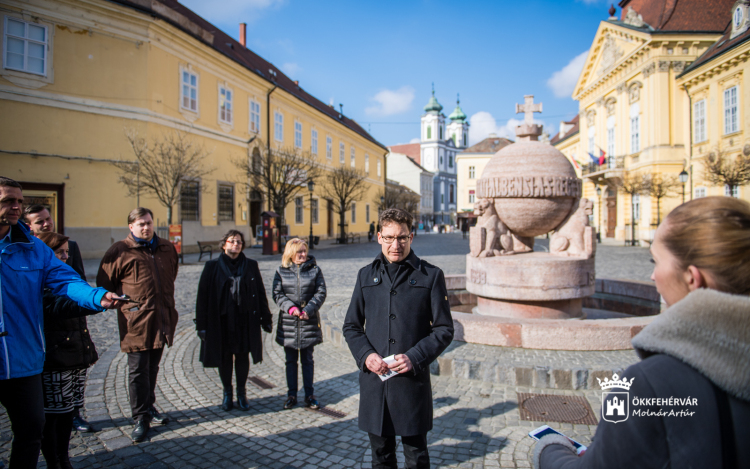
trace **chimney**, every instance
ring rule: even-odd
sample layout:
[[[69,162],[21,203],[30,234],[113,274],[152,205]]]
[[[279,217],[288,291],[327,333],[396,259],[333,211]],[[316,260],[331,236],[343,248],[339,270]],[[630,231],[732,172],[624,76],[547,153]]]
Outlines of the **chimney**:
[[[239,41],[242,46],[246,47],[246,34],[247,24],[245,23],[240,23],[240,34]]]

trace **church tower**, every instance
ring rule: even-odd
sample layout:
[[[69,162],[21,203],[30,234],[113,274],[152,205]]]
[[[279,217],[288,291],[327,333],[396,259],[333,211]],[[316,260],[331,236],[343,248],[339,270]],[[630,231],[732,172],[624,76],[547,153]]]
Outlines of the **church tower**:
[[[428,103],[424,108],[425,113],[421,119],[421,139],[422,143],[431,142],[437,142],[445,140],[445,117],[442,113],[443,106],[441,106],[435,97],[434,85],[433,83],[432,95]]]
[[[468,147],[469,135],[468,136],[469,124],[467,121],[467,117],[460,107],[460,100],[457,94],[457,105],[453,112],[448,117],[452,122],[447,126],[447,137],[453,140],[456,148],[459,149],[464,149]]]

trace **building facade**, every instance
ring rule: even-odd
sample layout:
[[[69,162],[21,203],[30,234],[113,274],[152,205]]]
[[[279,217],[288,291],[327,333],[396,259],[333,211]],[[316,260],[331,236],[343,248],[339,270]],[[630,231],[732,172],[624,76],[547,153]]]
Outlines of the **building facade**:
[[[601,196],[600,209],[595,209],[594,223],[603,237],[628,240],[634,236],[639,240],[651,240],[659,220],[682,201],[679,190],[672,191],[669,196],[656,198],[648,193],[627,193],[622,184],[630,178],[643,175],[675,180],[682,171],[689,169],[691,157],[690,99],[683,89],[684,78],[677,79],[719,41],[729,20],[733,0],[622,0],[622,15],[601,22],[572,97],[579,102],[578,135],[550,142],[559,148],[564,147],[579,158],[584,185],[584,196],[597,202]]]
[[[486,165],[493,156],[504,147],[514,142],[491,133],[489,137],[459,153],[456,158],[457,167],[458,203],[457,208],[458,212],[473,212],[476,199],[476,183],[481,177]]]
[[[420,197],[419,212],[419,222],[423,224],[432,222],[433,218],[433,205],[434,201],[433,186],[433,180],[434,174],[428,171],[419,164],[414,158],[419,158],[420,144],[408,144],[389,147],[389,152],[387,156],[389,178],[408,188]]]
[[[270,208],[262,187],[246,187],[246,181],[231,161],[250,157],[254,145],[261,141],[272,149],[290,148],[312,153],[324,169],[349,164],[367,175],[368,199],[357,203],[348,219],[350,232],[367,232],[367,206],[385,186],[385,148],[352,120],[312,96],[273,65],[246,48],[243,36],[238,42],[175,0],[132,1],[122,0],[40,0],[26,1],[8,0],[0,8],[4,52],[0,80],[0,126],[5,130],[0,149],[2,174],[22,182],[27,200],[48,204],[60,230],[78,241],[86,257],[99,256],[115,241],[127,235],[126,214],[139,204],[151,208],[160,224],[165,224],[167,211],[154,197],[129,196],[113,164],[136,160],[125,134],[132,131],[150,144],[178,132],[209,154],[207,164],[214,170],[199,181],[186,181],[181,188],[182,199],[174,209],[173,223],[183,222],[183,244],[188,248],[199,241],[219,239],[230,227],[252,236],[262,211]],[[315,235],[335,236],[336,217],[331,202],[320,197],[323,178],[317,182],[312,205],[306,189],[287,205],[284,215],[292,235],[308,235],[311,221]]]

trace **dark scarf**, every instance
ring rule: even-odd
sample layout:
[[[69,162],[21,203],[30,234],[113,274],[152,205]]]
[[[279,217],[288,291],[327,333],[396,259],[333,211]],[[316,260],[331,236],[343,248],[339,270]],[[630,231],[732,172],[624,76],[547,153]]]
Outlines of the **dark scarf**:
[[[158,245],[158,236],[154,233],[153,237],[149,240],[142,239],[137,237],[131,232],[131,234],[138,245],[143,246],[148,248],[152,254],[155,252]]]
[[[219,259],[219,265],[222,271],[231,281],[230,293],[235,303],[239,306],[241,302],[240,288],[241,280],[247,264],[247,260],[243,253],[240,253],[237,258],[233,259],[224,253],[221,253]],[[222,314],[226,314],[227,309],[223,309]]]

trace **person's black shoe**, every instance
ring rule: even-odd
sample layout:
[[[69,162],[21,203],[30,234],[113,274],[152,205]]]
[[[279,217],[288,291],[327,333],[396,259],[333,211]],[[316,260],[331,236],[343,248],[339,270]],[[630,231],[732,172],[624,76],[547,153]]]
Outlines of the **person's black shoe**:
[[[90,423],[85,420],[78,413],[73,419],[73,424],[72,422],[73,429],[79,432],[92,432],[94,431]]]
[[[313,410],[317,410],[321,407],[320,406],[319,402],[316,400],[314,396],[310,396],[305,398],[305,405],[308,407]]]
[[[250,409],[250,405],[246,395],[246,391],[244,390],[238,390],[237,393],[238,404],[238,408],[242,411],[247,411]]]
[[[284,409],[290,409],[296,405],[297,403],[297,398],[294,396],[289,396],[286,401],[284,405]]]
[[[231,411],[233,408],[233,404],[232,395],[231,391],[227,392],[225,391],[223,396],[223,400],[221,406],[222,410],[227,411]]]
[[[150,428],[150,424],[147,418],[144,418],[136,423],[135,427],[131,434],[131,438],[132,438],[134,442],[141,442],[145,440],[147,436],[148,432]]]
[[[165,425],[169,423],[169,418],[159,413],[156,408],[152,405],[149,409],[149,413],[151,417],[151,422],[156,424]]]

